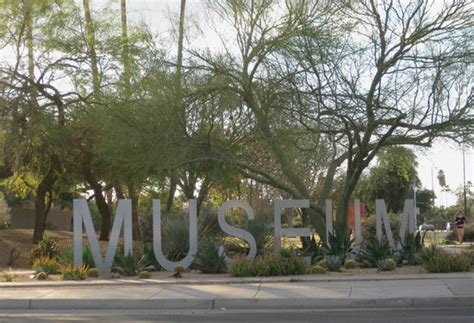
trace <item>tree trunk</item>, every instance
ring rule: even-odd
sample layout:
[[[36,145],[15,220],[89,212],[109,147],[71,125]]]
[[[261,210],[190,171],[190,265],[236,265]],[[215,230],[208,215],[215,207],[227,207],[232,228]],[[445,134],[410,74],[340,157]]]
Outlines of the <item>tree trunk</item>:
[[[170,179],[170,187],[167,201],[166,206],[166,211],[168,214],[171,210],[173,205],[175,193],[177,188],[177,181],[176,176],[172,171]]]
[[[138,205],[139,195],[137,191],[134,183],[130,182],[128,185],[128,195],[132,202],[132,230],[133,240],[137,240],[136,241],[140,240],[139,220],[138,215]]]
[[[103,195],[102,187],[93,174],[90,165],[90,161],[86,161],[83,165],[83,174],[84,178],[94,191],[95,201],[102,218],[101,225],[99,240],[104,241],[108,241],[111,226],[111,222],[112,216],[111,211]]]
[[[47,193],[51,190],[56,180],[57,162],[53,156],[51,163],[51,165],[47,174],[41,181],[38,186],[36,190],[35,203],[35,220],[33,236],[33,242],[34,244],[41,240],[43,236],[45,229],[45,220],[47,210],[46,197]]]
[[[83,6],[86,25],[87,42],[88,50],[91,61],[92,76],[93,86],[94,95],[100,95],[100,85],[98,65],[97,56],[95,46],[95,35],[94,26],[91,15],[90,8],[89,0],[83,0]]]
[[[124,69],[123,76],[123,80],[125,89],[125,93],[127,98],[131,95],[130,76],[130,64],[129,57],[128,38],[127,15],[126,0],[121,0],[121,22],[122,36],[121,34],[122,42],[122,61]]]

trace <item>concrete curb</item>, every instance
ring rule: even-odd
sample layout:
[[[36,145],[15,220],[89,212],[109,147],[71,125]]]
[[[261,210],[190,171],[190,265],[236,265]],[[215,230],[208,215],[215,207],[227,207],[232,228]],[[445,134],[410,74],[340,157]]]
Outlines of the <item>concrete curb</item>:
[[[107,310],[132,310],[136,309],[165,310],[187,309],[192,310],[212,310],[275,309],[323,309],[346,308],[424,308],[433,307],[434,303],[438,307],[466,307],[474,305],[474,296],[466,297],[425,297],[415,298],[411,297],[403,298],[336,298],[332,299],[312,298],[274,299],[270,298],[254,299],[232,299],[228,298],[210,299],[98,299],[10,299],[0,300],[0,310]]]
[[[117,287],[121,286],[152,285],[205,285],[228,284],[258,284],[287,282],[339,282],[362,281],[385,281],[408,280],[456,279],[474,279],[474,272],[458,273],[434,274],[429,273],[417,274],[383,275],[364,275],[342,276],[314,275],[289,276],[281,277],[261,277],[233,278],[231,277],[219,279],[169,279],[165,280],[161,279],[147,279],[143,280],[135,279],[121,279],[101,280],[79,281],[44,281],[0,283],[0,290],[3,288],[50,288],[73,287],[87,287],[112,286]]]

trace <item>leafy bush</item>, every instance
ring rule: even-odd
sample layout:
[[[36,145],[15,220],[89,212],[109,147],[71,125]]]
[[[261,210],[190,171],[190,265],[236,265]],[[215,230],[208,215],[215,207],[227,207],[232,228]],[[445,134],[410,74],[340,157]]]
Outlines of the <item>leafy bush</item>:
[[[345,226],[341,225],[335,225],[333,231],[333,233],[329,233],[329,245],[324,244],[325,254],[328,255],[339,256],[341,259],[341,261],[344,261],[347,254],[352,250],[352,245],[355,239],[351,239],[351,230]]]
[[[303,255],[306,256],[311,257],[312,262],[321,259],[323,256],[324,247],[321,241],[316,242],[314,235],[309,238],[309,239],[306,237],[302,237],[303,249]]]
[[[327,272],[327,268],[317,265],[313,267],[312,266],[311,273],[314,274],[326,274]]]
[[[52,274],[56,274],[59,272],[60,266],[60,265],[56,259],[47,257],[41,257],[35,259],[32,266],[36,273],[43,272],[47,273],[48,275]]]
[[[35,277],[38,280],[46,280],[48,277],[47,273],[43,272],[40,272],[36,274]]]
[[[87,271],[87,277],[89,277],[94,278],[99,277],[99,273],[97,269],[95,268],[89,268]]]
[[[118,250],[115,256],[113,265],[112,269],[117,272],[124,276],[133,276],[137,275],[141,271],[142,271],[144,267],[145,261],[144,257],[136,252],[131,254],[124,255],[123,248],[122,250]]]
[[[278,276],[297,275],[306,274],[308,267],[302,258],[294,256],[288,257],[284,257],[280,255],[269,254],[267,255],[260,256],[253,260],[249,260],[246,258],[239,258],[235,260],[229,265],[228,272],[232,275],[238,277],[247,277],[254,276],[258,277],[269,276]]]
[[[373,241],[376,236],[376,216],[368,216],[364,221],[361,226],[361,232],[363,241],[368,242]],[[398,215],[393,213],[389,213],[389,217],[391,230],[394,234],[399,231],[400,227],[400,219]],[[384,243],[388,241],[386,235],[385,230],[382,230],[382,242]]]
[[[36,246],[31,250],[31,262],[32,264],[35,259],[47,257],[50,258],[57,258],[59,255],[59,246],[56,240],[52,238],[51,238],[46,234],[44,234],[42,240],[38,242]]]
[[[13,272],[9,271],[5,272],[4,271],[3,275],[2,275],[6,282],[13,282],[15,280],[16,276]]]
[[[169,214],[163,216],[161,229],[162,231],[162,249],[164,253],[170,261],[179,261],[187,255],[189,248],[189,217],[185,214],[177,214],[175,215]],[[198,219],[198,239],[206,238],[206,239],[212,236],[212,228],[205,225],[202,221]]]
[[[326,262],[328,270],[331,271],[339,271],[339,270],[343,263],[343,259],[341,256],[337,255],[328,255],[326,256],[325,257]]]
[[[224,255],[219,255],[218,246],[215,241],[211,239],[208,239],[201,242],[196,258],[196,267],[202,272],[211,274],[224,273],[227,267]]]
[[[402,244],[402,259],[406,261],[411,265],[415,265],[416,263],[416,253],[420,251],[422,249],[424,242],[424,238],[426,234],[426,231],[425,231],[422,238],[419,231],[416,235],[410,233],[406,235],[405,240]]]
[[[327,263],[326,259],[323,259],[319,261],[316,265],[326,268],[327,268]]]
[[[161,267],[155,256],[153,248],[153,245],[148,243],[144,245],[143,253],[144,261],[144,265],[145,267],[150,266],[154,266],[158,271]]]
[[[269,219],[267,215],[263,213],[257,213],[253,220],[246,218],[243,224],[243,228],[247,231],[249,231],[255,239],[257,247],[257,254],[260,255],[264,253],[273,247],[274,241],[273,235],[274,231],[273,224]]]
[[[150,273],[147,271],[140,271],[138,275],[138,278],[141,279],[150,279],[151,277]]]
[[[347,259],[344,264],[344,268],[347,269],[353,269],[357,267],[357,262],[353,259]]]
[[[391,271],[396,269],[396,266],[397,264],[395,260],[391,258],[386,258],[384,259],[378,260],[376,263],[377,268],[382,271]]]
[[[58,258],[63,265],[70,265],[74,263],[73,248],[72,246],[68,246],[64,248],[64,250],[59,254]],[[89,245],[88,244],[84,244],[82,249],[83,251],[83,264],[91,268],[95,267],[95,263],[93,257],[92,252]]]
[[[464,254],[451,254],[445,251],[435,247],[426,248],[417,256],[422,265],[428,272],[437,273],[459,272],[470,271],[471,263],[471,259]]]
[[[359,256],[361,261],[364,266],[372,267],[377,266],[377,263],[386,259],[391,256],[390,248],[388,242],[381,243],[376,239],[372,239],[362,250]]]
[[[86,266],[79,267],[75,266],[63,266],[61,270],[63,280],[83,280],[87,277],[88,267]]]

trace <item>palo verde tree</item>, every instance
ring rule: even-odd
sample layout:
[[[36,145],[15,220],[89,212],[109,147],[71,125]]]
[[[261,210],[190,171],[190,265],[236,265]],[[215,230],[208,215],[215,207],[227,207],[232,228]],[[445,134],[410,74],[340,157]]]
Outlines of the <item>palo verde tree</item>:
[[[343,183],[336,210],[336,222],[347,225],[347,205],[362,173],[382,147],[397,145],[430,146],[435,138],[444,137],[456,140],[459,133],[472,134],[474,124],[470,83],[472,79],[472,35],[472,5],[467,1],[444,2],[438,6],[434,1],[367,1],[328,3],[319,2],[251,1],[245,2],[228,0],[214,2],[212,7],[225,26],[226,35],[221,35],[226,41],[220,53],[195,53],[201,64],[201,70],[221,80],[220,84],[209,91],[221,91],[238,97],[245,110],[252,113],[253,127],[280,169],[283,176],[276,177],[254,164],[245,164],[235,155],[227,157],[248,177],[286,191],[294,198],[310,198],[310,193],[304,179],[312,174],[301,175],[296,172],[292,160],[297,157],[288,154],[285,142],[280,140],[281,124],[297,125],[305,131],[294,138],[312,134],[321,139],[332,152],[322,177],[318,199],[311,204],[313,225],[320,228],[324,218],[321,206],[330,194],[335,176],[339,172],[343,172]],[[320,153],[321,145],[314,144],[301,150],[313,149],[316,154]]]

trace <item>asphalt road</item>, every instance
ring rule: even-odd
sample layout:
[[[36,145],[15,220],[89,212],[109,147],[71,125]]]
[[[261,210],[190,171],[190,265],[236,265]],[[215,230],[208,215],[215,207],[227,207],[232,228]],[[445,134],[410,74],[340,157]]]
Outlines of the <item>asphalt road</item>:
[[[411,322],[430,323],[443,322],[470,323],[474,322],[474,307],[461,308],[393,309],[374,309],[302,310],[286,310],[282,311],[274,310],[235,311],[224,310],[202,311],[142,311],[88,312],[84,311],[72,313],[68,312],[8,312],[10,313],[0,312],[0,322],[36,321],[53,322],[93,321],[112,322],[124,321],[147,322],[266,322],[344,322],[359,323],[381,322],[388,323]]]

